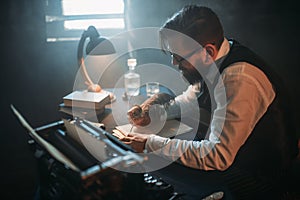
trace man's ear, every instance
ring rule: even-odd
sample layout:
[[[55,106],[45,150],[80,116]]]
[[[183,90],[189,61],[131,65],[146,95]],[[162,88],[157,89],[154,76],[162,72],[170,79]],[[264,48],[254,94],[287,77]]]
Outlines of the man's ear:
[[[208,44],[203,47],[207,50],[206,51],[209,55],[206,56],[210,56],[214,61],[217,56],[218,51],[216,47],[212,44]]]

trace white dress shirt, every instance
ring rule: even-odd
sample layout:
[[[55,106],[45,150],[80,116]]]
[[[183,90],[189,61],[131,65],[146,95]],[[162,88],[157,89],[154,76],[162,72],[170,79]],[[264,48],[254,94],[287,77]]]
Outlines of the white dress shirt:
[[[223,82],[226,92],[226,101],[219,99],[218,92],[218,85],[214,91],[215,98],[217,105],[216,109],[213,114],[207,139],[201,141],[197,141],[165,138],[155,135],[149,136],[146,143],[145,148],[148,152],[152,152],[168,159],[176,160],[184,165],[197,169],[208,170],[226,170],[233,162],[238,151],[248,138],[259,119],[263,116],[269,106],[275,98],[275,93],[270,82],[264,73],[256,67],[246,62],[238,62],[227,67],[222,73],[217,85]],[[190,86],[183,94],[175,97],[175,103],[183,109],[190,101],[195,99],[199,93],[199,85]],[[216,62],[222,60],[228,53],[230,49],[230,43],[226,38],[222,44],[217,56]],[[225,117],[220,117],[220,113],[225,113]],[[174,110],[172,116],[176,115]]]

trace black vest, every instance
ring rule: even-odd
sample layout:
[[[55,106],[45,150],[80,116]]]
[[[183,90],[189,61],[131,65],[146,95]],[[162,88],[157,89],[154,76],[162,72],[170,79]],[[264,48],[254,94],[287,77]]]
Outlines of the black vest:
[[[276,93],[276,97],[269,107],[267,111],[258,122],[246,142],[239,150],[232,167],[236,167],[258,175],[260,174],[272,176],[288,166],[292,158],[296,156],[298,152],[295,131],[296,131],[291,114],[291,110],[289,106],[287,91],[284,87],[283,83],[272,69],[258,56],[249,49],[243,46],[232,39],[232,45],[228,54],[219,67],[220,75],[225,68],[236,62],[247,62],[262,70],[271,82]],[[213,113],[215,102],[214,98],[209,98],[209,93],[207,87],[203,87],[202,95],[198,98],[199,106],[203,107]]]

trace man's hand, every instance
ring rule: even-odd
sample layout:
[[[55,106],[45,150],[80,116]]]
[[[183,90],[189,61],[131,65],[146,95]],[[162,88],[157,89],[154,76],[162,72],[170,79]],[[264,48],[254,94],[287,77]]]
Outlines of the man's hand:
[[[121,139],[120,140],[124,143],[131,146],[136,152],[141,153],[144,151],[145,147],[145,145],[149,136],[149,135],[137,133],[131,133],[127,136]]]
[[[149,114],[149,106],[147,107],[146,108],[145,104],[141,104],[143,105],[136,105],[131,108],[127,113],[128,119],[130,123],[136,126],[147,126],[151,121]]]
[[[140,105],[136,105],[131,108],[127,113],[128,119],[131,124],[138,126],[146,126],[150,124],[151,123],[151,119],[149,115],[149,111],[151,106],[156,104],[160,105],[164,105],[164,104],[169,102],[172,98],[173,99],[175,98],[169,95],[170,94],[160,93],[162,94],[157,94],[148,99],[143,103]]]

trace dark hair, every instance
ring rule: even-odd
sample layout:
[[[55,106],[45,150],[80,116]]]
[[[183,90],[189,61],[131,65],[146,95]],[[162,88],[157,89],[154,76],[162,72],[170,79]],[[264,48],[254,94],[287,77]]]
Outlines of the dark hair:
[[[204,46],[207,44],[213,44],[219,49],[223,41],[224,37],[223,28],[218,17],[215,12],[214,12],[209,8],[201,6],[193,5],[189,5],[184,7],[170,18],[165,23],[161,28],[160,33],[162,45],[163,49],[166,50],[165,45],[162,41],[165,39],[162,32],[164,28],[173,30],[185,34],[190,37],[197,41],[200,45]]]

